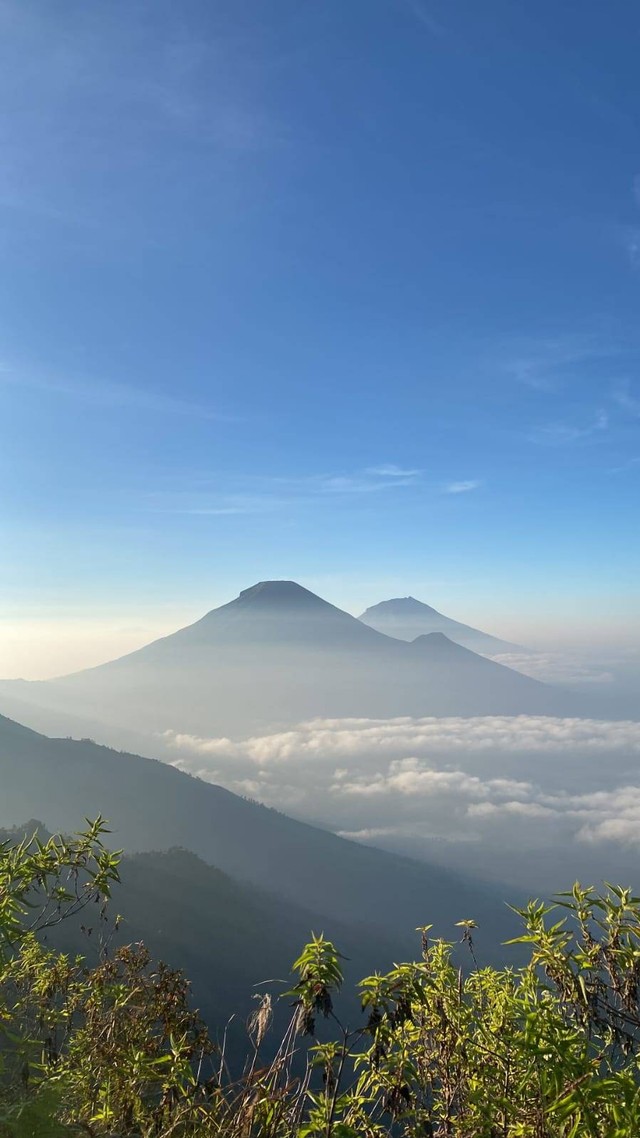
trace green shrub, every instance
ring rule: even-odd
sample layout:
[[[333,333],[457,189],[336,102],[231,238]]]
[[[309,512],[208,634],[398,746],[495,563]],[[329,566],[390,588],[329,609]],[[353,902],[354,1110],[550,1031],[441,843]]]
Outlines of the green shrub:
[[[101,818],[73,838],[40,842],[37,837],[0,846],[0,1045],[0,1134],[9,1138],[60,1138],[62,1134],[120,1135],[124,1138],[298,1138],[403,1135],[419,1138],[621,1138],[640,1134],[640,901],[624,889],[609,885],[602,892],[577,886],[550,905],[534,902],[520,912],[529,963],[501,970],[477,966],[474,921],[459,922],[469,954],[469,969],[459,969],[452,944],[430,938],[430,926],[421,929],[421,958],[361,980],[362,1018],[356,1026],[342,1023],[338,1006],[343,977],[339,952],[324,936],[314,936],[294,965],[294,985],[284,997],[293,1003],[291,1022],[273,1058],[264,1064],[260,1051],[270,1023],[271,997],[263,997],[248,1025],[248,1059],[240,1079],[227,1072],[224,1049],[214,1046],[189,1002],[188,985],[181,974],[151,962],[142,944],[108,952],[108,936],[97,968],[42,946],[41,932],[95,904],[104,922],[112,884],[118,880],[118,857],[103,848],[104,823]]]

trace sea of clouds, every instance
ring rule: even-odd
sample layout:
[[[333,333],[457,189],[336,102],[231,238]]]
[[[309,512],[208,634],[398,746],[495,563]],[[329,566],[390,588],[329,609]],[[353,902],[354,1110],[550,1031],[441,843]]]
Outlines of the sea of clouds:
[[[236,741],[167,732],[164,738],[176,766],[283,811],[326,825],[346,836],[427,857],[445,845],[448,863],[467,864],[471,855],[479,872],[497,873],[496,862],[504,865],[504,876],[535,880],[535,867],[527,861],[528,851],[540,860],[554,851],[560,869],[595,865],[593,850],[611,872],[634,865],[640,848],[640,722],[550,718],[489,716],[473,718],[319,719],[302,723],[292,729]],[[507,857],[521,866],[513,873]]]

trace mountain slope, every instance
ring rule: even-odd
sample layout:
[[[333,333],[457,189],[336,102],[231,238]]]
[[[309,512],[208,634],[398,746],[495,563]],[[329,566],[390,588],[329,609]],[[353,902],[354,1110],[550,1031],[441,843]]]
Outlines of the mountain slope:
[[[410,938],[416,926],[432,920],[442,935],[452,935],[457,918],[471,916],[481,918],[497,943],[512,925],[499,894],[465,877],[358,844],[294,820],[153,760],[115,751],[91,743],[49,739],[0,716],[0,826],[16,825],[28,817],[44,818],[50,830],[76,830],[82,819],[101,813],[113,823],[113,844],[132,852],[182,846],[229,875],[321,917],[350,925],[366,925],[390,939]]]
[[[368,608],[359,618],[361,622],[377,631],[404,641],[414,641],[418,636],[440,631],[451,640],[477,653],[488,656],[517,651],[522,652],[522,648],[447,617],[430,606],[409,596],[404,598],[395,598]]]
[[[374,969],[388,966],[398,948],[398,941],[319,915],[258,888],[237,881],[181,847],[165,851],[123,855],[120,866],[121,883],[114,887],[110,913],[112,919],[103,925],[90,910],[47,931],[43,938],[49,945],[86,958],[89,964],[97,963],[106,938],[111,952],[117,945],[144,942],[154,958],[184,971],[190,980],[193,1001],[214,1032],[221,1032],[233,1015],[240,1030],[234,1034],[240,1058],[246,1053],[246,1035],[242,1026],[255,1006],[255,991],[283,992],[292,963],[312,932],[322,930],[339,945],[347,960],[346,970],[354,981]],[[48,828],[33,820],[10,831],[0,829],[0,841],[17,841],[36,832],[46,839]],[[285,1001],[280,1019],[290,1016],[290,1001]],[[118,913],[118,928],[112,921]]]
[[[407,715],[580,714],[580,699],[503,667],[499,669],[477,654],[457,672],[455,658],[450,658],[445,669],[435,645],[426,644],[419,653],[404,642],[382,634],[292,582],[262,582],[190,626],[115,661],[56,681],[5,687],[7,694],[73,715],[141,733],[171,731],[201,735],[236,736],[257,733],[317,717],[361,717],[384,718]],[[108,742],[117,741],[105,730],[99,737]]]

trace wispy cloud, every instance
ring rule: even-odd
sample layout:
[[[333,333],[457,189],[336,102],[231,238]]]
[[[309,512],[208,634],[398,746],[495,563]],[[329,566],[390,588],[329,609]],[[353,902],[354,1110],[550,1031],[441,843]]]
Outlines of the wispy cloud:
[[[266,513],[293,506],[317,504],[331,499],[344,500],[379,494],[395,494],[405,489],[422,489],[433,495],[461,495],[479,489],[484,483],[478,479],[457,480],[441,485],[433,484],[425,486],[424,472],[416,468],[403,468],[392,465],[383,465],[349,473],[322,474],[297,477],[255,478],[245,482],[245,490],[228,492],[220,488],[220,478],[213,480],[210,492],[201,485],[191,490],[155,492],[150,496],[157,509],[193,515],[216,516]]]
[[[146,507],[155,513],[182,515],[196,517],[226,517],[260,515],[272,513],[288,505],[292,499],[285,496],[244,492],[235,493],[184,491],[154,491],[147,496]]]
[[[620,408],[635,417],[640,417],[640,396],[634,394],[628,381],[624,381],[615,388],[613,396],[615,401]]]
[[[624,230],[624,241],[628,258],[632,268],[636,269],[640,268],[640,228],[636,227],[631,227]]]
[[[411,468],[403,468],[393,464],[383,464],[379,466],[367,468],[364,472],[369,475],[375,475],[385,477],[407,479],[415,479],[421,476],[423,472],[421,469]]]
[[[29,9],[18,0],[4,0],[0,5],[1,46],[0,97],[14,112],[0,122],[3,161],[0,170],[0,213],[8,209],[13,223],[23,217],[77,231],[79,240],[113,253],[114,242],[165,243],[169,226],[154,223],[154,209],[146,216],[144,205],[149,196],[147,173],[152,170],[165,201],[178,180],[189,186],[189,166],[201,161],[220,162],[224,179],[237,165],[245,185],[252,161],[262,162],[265,152],[287,145],[288,127],[280,115],[272,112],[256,78],[263,64],[260,43],[250,34],[235,37],[210,25],[196,33],[177,8],[152,18],[145,5],[132,4],[120,15],[107,5],[86,8],[66,27],[46,4]],[[106,169],[112,192],[101,192]]]
[[[614,474],[619,474],[628,472],[637,468],[640,464],[640,456],[634,456],[621,464],[611,468],[609,473]]]
[[[297,477],[260,477],[239,479],[242,489],[225,490],[223,484],[232,480],[232,475],[198,479],[197,486],[181,490],[153,491],[148,500],[154,509],[162,512],[179,513],[195,516],[227,516],[269,513],[286,507],[311,505],[334,499],[346,499],[386,492],[396,493],[406,487],[415,487],[420,481],[422,471],[380,468],[349,473],[321,474]],[[206,485],[207,480],[212,485],[209,490]]]
[[[207,405],[189,401],[168,393],[138,387],[123,383],[91,379],[77,380],[35,376],[6,367],[0,370],[0,385],[26,390],[45,392],[60,397],[107,409],[136,409],[153,413],[176,415],[191,415],[203,418],[225,421],[236,421],[235,417],[222,413]]]
[[[372,478],[366,475],[360,476],[337,475],[319,479],[317,485],[320,492],[335,494],[358,494],[375,492],[404,485],[410,485],[414,482],[413,478],[400,479],[396,477],[388,478]]]
[[[446,34],[446,30],[444,26],[433,14],[430,8],[421,0],[404,0],[406,7],[419,22],[432,34],[436,36],[441,37]]]
[[[530,440],[536,443],[557,446],[569,445],[595,437],[608,429],[610,420],[608,412],[601,408],[590,422],[579,424],[563,422],[553,422],[533,429],[529,436]]]
[[[332,493],[366,493],[395,488],[414,485],[421,480],[422,471],[418,469],[404,469],[394,465],[383,465],[379,467],[368,468],[354,475],[343,475],[321,476],[317,479],[310,479],[311,483],[315,482],[322,491]]]
[[[504,345],[503,350],[506,358],[501,366],[515,381],[536,391],[554,393],[562,389],[590,363],[620,356],[620,346],[612,344],[608,337],[599,337],[595,334],[583,335],[577,334],[558,337],[542,337],[538,339],[527,339]]]
[[[276,507],[277,503],[267,499],[256,500],[252,499],[240,500],[235,505],[228,505],[179,508],[171,512],[181,513],[186,515],[208,517],[237,516],[268,512]]]
[[[398,467],[380,467],[346,472],[324,473],[301,476],[280,477],[260,479],[261,487],[273,487],[279,492],[284,491],[292,495],[312,496],[333,495],[358,495],[413,486],[421,481],[422,470],[403,470]]]
[[[459,494],[469,492],[479,488],[482,484],[480,480],[463,480],[461,481],[454,481],[447,484],[444,488],[444,492],[448,494]]]

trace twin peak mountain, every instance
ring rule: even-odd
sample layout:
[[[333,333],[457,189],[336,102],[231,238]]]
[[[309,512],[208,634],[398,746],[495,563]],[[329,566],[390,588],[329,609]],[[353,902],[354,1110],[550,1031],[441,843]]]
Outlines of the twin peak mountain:
[[[195,623],[115,661],[60,679],[22,686],[20,696],[53,710],[155,736],[167,731],[207,737],[237,737],[283,729],[310,719],[372,718],[537,714],[542,715],[579,715],[575,696],[538,682],[477,653],[503,651],[513,647],[452,620],[412,598],[389,601],[367,610],[359,620],[291,581],[267,581],[242,591],[236,599],[210,612]]]

